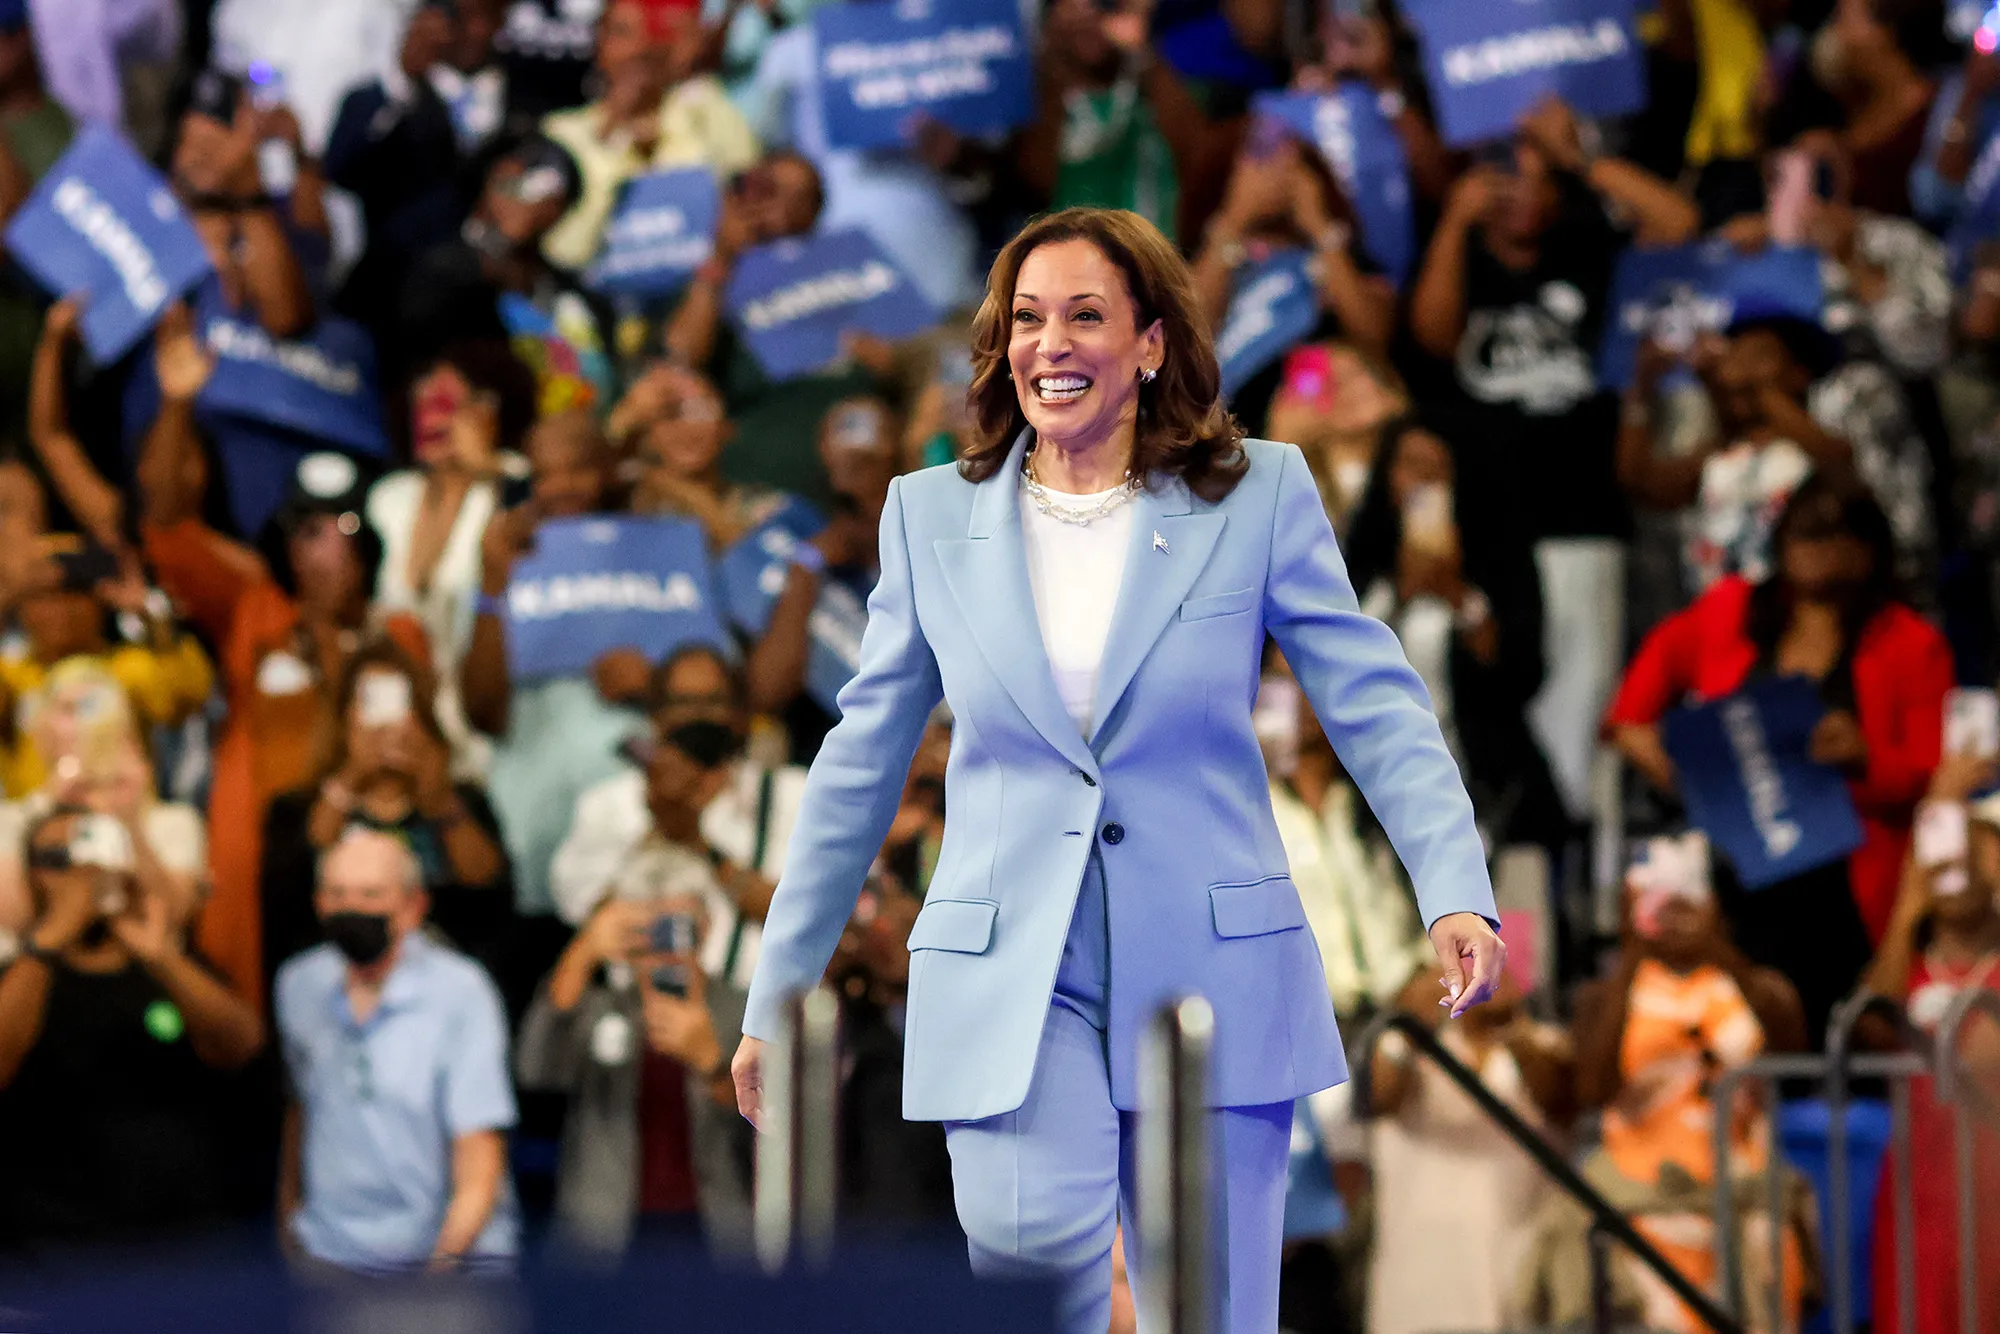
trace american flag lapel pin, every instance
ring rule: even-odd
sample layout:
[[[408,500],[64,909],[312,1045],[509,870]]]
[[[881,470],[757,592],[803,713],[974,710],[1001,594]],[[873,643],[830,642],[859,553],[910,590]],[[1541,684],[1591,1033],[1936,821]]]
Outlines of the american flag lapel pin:
[[[1170,554],[1170,548],[1166,538],[1156,529],[1152,537],[1152,549],[1164,554]]]

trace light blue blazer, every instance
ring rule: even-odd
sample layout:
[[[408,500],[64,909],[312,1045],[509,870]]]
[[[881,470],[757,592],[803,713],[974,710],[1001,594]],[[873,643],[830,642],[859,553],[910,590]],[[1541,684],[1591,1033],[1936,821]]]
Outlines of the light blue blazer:
[[[1340,1082],[1347,1074],[1325,978],[1271,811],[1266,770],[1251,718],[1266,631],[1275,637],[1338,753],[1411,872],[1426,925],[1450,912],[1496,913],[1470,802],[1420,682],[1388,626],[1361,614],[1314,481],[1296,446],[1248,440],[1249,471],[1222,502],[1203,503],[1176,479],[1160,480],[1134,500],[1133,543],[1100,673],[1093,735],[1085,740],[1062,705],[1046,658],[1026,563],[1017,497],[1025,431],[998,474],[975,485],[946,465],[902,477],[891,487],[881,522],[881,565],[855,676],[838,697],[841,716],[814,762],[765,929],[743,1031],[775,1038],[784,996],[819,981],[890,824],[929,714],[942,695],[955,717],[946,781],[947,828],[934,878],[911,935],[903,1110],[911,1120],[974,1120],[1023,1104],[1091,845],[1103,858],[1110,947],[1108,1058],[1114,1103],[1134,1109],[1137,1040],[1159,1003],[1179,993],[1202,993],[1217,1013],[1211,1105],[1247,1107],[1295,1098]]]

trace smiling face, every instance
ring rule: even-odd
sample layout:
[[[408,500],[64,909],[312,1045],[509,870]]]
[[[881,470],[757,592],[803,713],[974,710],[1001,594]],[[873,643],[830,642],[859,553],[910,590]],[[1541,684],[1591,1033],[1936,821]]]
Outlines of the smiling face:
[[[1039,437],[1071,450],[1130,435],[1136,423],[1141,371],[1158,369],[1164,358],[1162,326],[1156,318],[1143,326],[1124,274],[1096,245],[1084,240],[1067,240],[1039,246],[1022,262],[1012,299],[1008,359],[1022,413]]]

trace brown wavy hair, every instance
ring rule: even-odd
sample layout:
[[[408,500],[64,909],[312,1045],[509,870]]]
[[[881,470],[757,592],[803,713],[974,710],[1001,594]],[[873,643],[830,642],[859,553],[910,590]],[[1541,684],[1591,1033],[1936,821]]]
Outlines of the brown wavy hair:
[[[1241,447],[1243,431],[1221,403],[1219,367],[1210,334],[1194,294],[1190,270],[1178,251],[1152,224],[1129,210],[1076,207],[1035,218],[1001,250],[990,270],[986,295],[971,325],[973,376],[967,395],[972,441],[958,462],[961,475],[974,483],[989,479],[1003,466],[1016,436],[1026,425],[1007,361],[1014,288],[1025,257],[1041,246],[1072,240],[1088,241],[1123,272],[1141,330],[1160,320],[1165,357],[1155,381],[1140,388],[1132,472],[1145,479],[1160,471],[1178,476],[1194,494],[1211,503],[1226,497],[1247,470],[1249,459]]]

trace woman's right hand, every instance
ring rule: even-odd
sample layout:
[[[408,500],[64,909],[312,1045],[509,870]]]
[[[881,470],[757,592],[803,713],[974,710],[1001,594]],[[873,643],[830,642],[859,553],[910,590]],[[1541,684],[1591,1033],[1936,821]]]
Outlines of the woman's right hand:
[[[586,924],[580,936],[582,945],[596,962],[610,962],[625,959],[645,952],[649,943],[649,927],[659,911],[656,904],[613,899],[600,906]]]
[[[731,1064],[731,1076],[735,1087],[739,1112],[761,1131],[762,1059],[765,1045],[762,1040],[745,1035]]]

